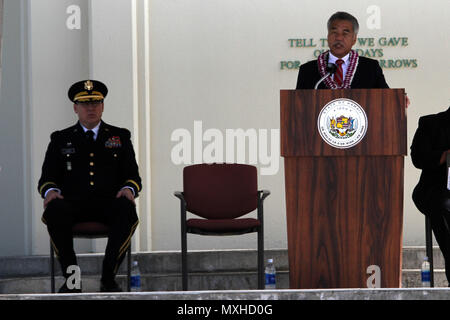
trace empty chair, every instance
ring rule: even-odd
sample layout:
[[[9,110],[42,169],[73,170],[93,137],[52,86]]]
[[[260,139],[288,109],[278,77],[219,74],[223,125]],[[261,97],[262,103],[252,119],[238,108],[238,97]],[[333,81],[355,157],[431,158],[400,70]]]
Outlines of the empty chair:
[[[257,232],[258,270],[258,289],[264,289],[264,246],[263,201],[271,193],[266,190],[258,191],[257,176],[257,170],[255,166],[240,164],[200,164],[185,167],[183,171],[183,192],[174,192],[175,196],[180,199],[181,209],[181,238],[182,260],[182,290],[188,290],[187,253],[187,233],[214,236],[221,236],[240,235],[253,232]],[[257,218],[241,218],[241,217],[257,209]],[[186,219],[186,212],[190,212],[200,218]]]

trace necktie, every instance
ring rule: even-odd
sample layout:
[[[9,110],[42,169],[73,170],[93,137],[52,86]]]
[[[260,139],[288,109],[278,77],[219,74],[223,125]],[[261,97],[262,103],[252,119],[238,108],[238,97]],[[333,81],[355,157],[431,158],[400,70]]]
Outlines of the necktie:
[[[94,141],[94,132],[91,130],[87,130],[86,132],[86,136],[87,140],[89,143],[93,143]]]
[[[336,72],[334,76],[334,79],[338,87],[342,87],[343,81],[343,71],[342,64],[345,62],[341,59],[338,59],[336,62],[337,68]]]

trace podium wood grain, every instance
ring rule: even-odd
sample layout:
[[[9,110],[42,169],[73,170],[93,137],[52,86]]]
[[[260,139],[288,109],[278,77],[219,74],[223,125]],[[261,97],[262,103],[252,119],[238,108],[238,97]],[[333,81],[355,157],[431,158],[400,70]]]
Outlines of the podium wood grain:
[[[290,288],[364,288],[371,273],[367,274],[367,268],[373,264],[381,268],[381,287],[399,287],[401,283],[401,259],[403,211],[403,157],[406,153],[406,121],[402,102],[403,90],[378,90],[305,90],[281,92],[281,143],[285,166],[285,178],[290,284]],[[317,117],[324,104],[340,96],[350,98],[360,104],[367,113],[369,123],[366,136],[357,146],[347,149],[336,149],[323,142],[317,130]]]

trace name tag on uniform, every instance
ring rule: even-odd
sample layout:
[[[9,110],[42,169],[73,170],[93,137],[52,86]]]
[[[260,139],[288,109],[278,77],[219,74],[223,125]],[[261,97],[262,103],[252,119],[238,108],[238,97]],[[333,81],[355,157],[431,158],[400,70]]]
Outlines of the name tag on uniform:
[[[75,152],[75,148],[62,148],[61,151],[62,154],[65,155],[70,154],[74,154]]]

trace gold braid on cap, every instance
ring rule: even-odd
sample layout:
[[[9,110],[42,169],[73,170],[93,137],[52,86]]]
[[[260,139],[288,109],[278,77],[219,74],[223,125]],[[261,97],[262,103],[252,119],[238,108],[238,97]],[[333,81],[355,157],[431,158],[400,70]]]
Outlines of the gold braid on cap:
[[[75,95],[74,99],[72,100],[75,102],[79,101],[81,102],[103,100],[104,98],[103,94],[97,91],[92,91],[92,93],[88,94],[90,93],[86,91],[82,91]]]

